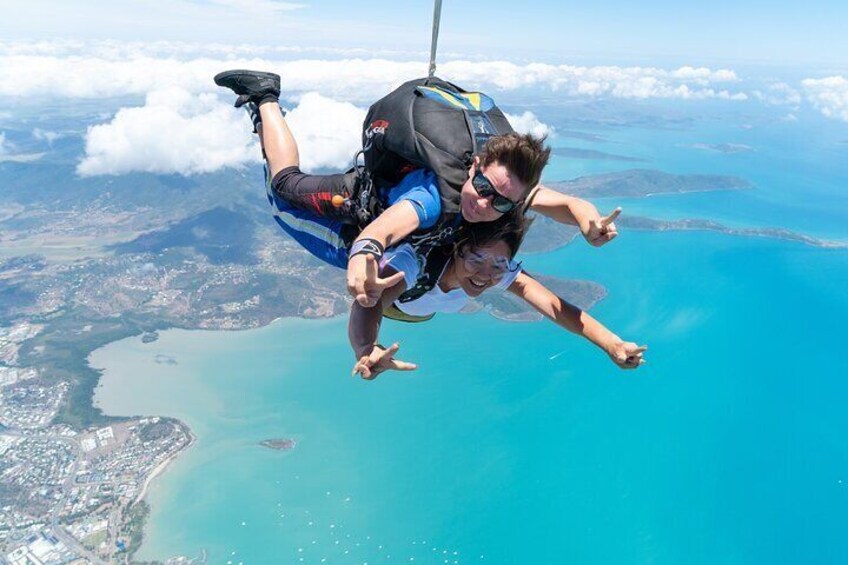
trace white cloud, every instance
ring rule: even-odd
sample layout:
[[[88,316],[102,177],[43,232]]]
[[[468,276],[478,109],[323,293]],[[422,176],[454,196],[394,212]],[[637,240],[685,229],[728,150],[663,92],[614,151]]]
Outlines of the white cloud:
[[[802,83],[808,101],[821,112],[824,116],[848,122],[848,79],[842,76],[832,76],[821,79],[804,79]]]
[[[17,154],[13,153],[15,149],[12,143],[7,141],[5,136],[5,132],[0,132],[0,163],[5,162],[17,162],[21,163],[30,162],[38,160],[44,156],[44,153]]]
[[[366,110],[345,102],[340,102],[312,92],[302,96],[297,107],[288,112],[286,119],[293,134],[297,140],[302,169],[307,172],[320,168],[331,168],[340,170],[351,165],[354,154],[361,148],[361,132]]]
[[[426,74],[425,58],[402,61],[379,58],[325,59],[291,59],[297,52],[242,46],[213,45],[201,51],[197,45],[162,42],[150,45],[103,42],[88,45],[76,42],[21,44],[0,44],[0,95],[29,97],[48,90],[55,96],[91,98],[145,94],[155,89],[176,86],[194,93],[215,91],[210,77],[225,68],[252,68],[272,70],[281,74],[284,93],[293,95],[314,91],[339,99],[361,103],[375,99],[403,81]],[[747,94],[729,89],[741,81],[733,70],[686,66],[675,69],[608,66],[588,67],[539,63],[520,65],[505,61],[448,60],[439,64],[439,75],[471,88],[489,91],[527,89],[541,90],[579,97],[702,99],[713,98],[744,100]]]
[[[32,137],[40,141],[46,141],[50,146],[55,141],[65,136],[66,135],[56,131],[44,130],[40,128],[35,128],[32,132]]]
[[[52,97],[85,98],[97,98],[133,95],[142,95],[161,88],[178,87],[194,92],[210,91],[214,86],[211,80],[214,68],[219,70],[221,63],[207,60],[197,60],[186,63],[175,59],[140,57],[124,60],[82,56],[61,57],[45,55],[12,55],[0,58],[0,95],[23,97],[21,103],[27,103],[27,98],[39,93],[49,92]]]
[[[486,62],[450,61],[439,66],[441,72],[451,78],[459,77],[476,85],[490,85],[502,90],[529,88],[543,89],[579,97],[608,97],[642,99],[647,98],[668,98],[691,99],[720,98],[743,100],[747,98],[744,93],[715,88],[716,85],[736,83],[740,80],[732,70],[685,67],[669,70],[647,67],[629,67],[607,66],[589,67],[535,63],[527,65],[518,65],[508,62]]]
[[[787,84],[782,82],[778,82],[768,86],[767,90],[763,91],[759,90],[755,90],[751,93],[754,97],[770,105],[788,105],[798,107],[802,101],[801,94],[794,88]]]
[[[507,119],[515,130],[519,133],[530,133],[537,137],[546,136],[551,137],[554,133],[554,128],[542,122],[530,111],[526,111],[520,115],[516,115],[505,113]]]
[[[24,163],[33,162],[39,160],[46,154],[42,152],[43,153],[16,154],[18,155],[7,155],[0,153],[0,162],[11,162]]]
[[[85,156],[76,169],[80,175],[123,174],[133,172],[187,175],[212,172],[225,167],[239,167],[259,163],[261,155],[257,137],[253,135],[245,114],[211,94],[195,95],[183,89],[172,88],[148,94],[144,107],[121,108],[109,123],[89,127],[86,136]],[[306,171],[322,168],[342,169],[349,164],[360,145],[360,132],[365,110],[348,103],[331,100],[314,92],[302,96],[298,105],[288,113],[287,121],[298,142],[302,168]]]
[[[120,109],[110,123],[88,127],[86,135],[85,156],[76,169],[80,175],[121,174],[135,172],[195,174],[214,171],[226,166],[241,166],[259,159],[258,145],[244,118],[210,94],[194,95],[182,89],[174,87],[153,92],[148,95],[144,106]]]

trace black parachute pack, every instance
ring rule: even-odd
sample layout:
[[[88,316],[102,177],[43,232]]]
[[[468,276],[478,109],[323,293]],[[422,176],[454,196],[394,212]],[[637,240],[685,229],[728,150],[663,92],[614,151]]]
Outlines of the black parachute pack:
[[[372,105],[367,113],[363,130],[363,156],[370,187],[380,191],[395,186],[412,170],[423,168],[433,171],[438,180],[442,209],[441,217],[432,229],[412,233],[404,240],[412,245],[423,264],[421,274],[413,287],[406,290],[397,300],[402,303],[417,299],[436,285],[452,254],[452,242],[460,226],[460,192],[467,179],[474,155],[480,152],[490,137],[514,131],[503,113],[487,95],[477,92],[470,92],[436,77],[408,81]],[[372,193],[369,198],[361,198],[360,208],[368,206],[373,218],[377,194]],[[406,321],[422,321],[431,317],[420,318],[404,315],[396,318]]]
[[[372,105],[366,116],[363,132],[363,148],[365,167],[377,188],[393,187],[411,170],[425,168],[433,171],[438,179],[442,205],[442,218],[460,213],[460,191],[467,178],[474,156],[491,136],[514,132],[508,121],[490,97],[478,92],[470,92],[436,77],[408,81]]]

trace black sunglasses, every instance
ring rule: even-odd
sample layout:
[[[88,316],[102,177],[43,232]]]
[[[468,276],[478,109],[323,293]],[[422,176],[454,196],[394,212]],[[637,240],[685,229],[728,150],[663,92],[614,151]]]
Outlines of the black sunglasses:
[[[498,193],[491,182],[478,168],[472,179],[472,185],[479,196],[484,197],[493,196],[492,203],[492,207],[498,212],[503,214],[513,211],[521,202],[515,202]]]

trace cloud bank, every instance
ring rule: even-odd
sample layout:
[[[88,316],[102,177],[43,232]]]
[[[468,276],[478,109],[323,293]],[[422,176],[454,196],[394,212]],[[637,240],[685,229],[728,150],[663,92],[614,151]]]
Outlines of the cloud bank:
[[[339,59],[291,59],[292,53],[246,46],[229,47],[216,45],[202,51],[194,44],[159,43],[150,46],[104,42],[91,45],[74,42],[42,43],[18,45],[0,43],[0,96],[20,96],[25,104],[30,96],[48,91],[55,96],[90,98],[141,95],[166,87],[179,87],[193,93],[216,91],[210,77],[225,68],[253,68],[273,70],[281,75],[284,92],[294,95],[315,91],[341,100],[363,102],[375,99],[410,77],[423,76],[426,72],[426,59],[402,60],[370,57]],[[748,94],[732,89],[740,80],[733,70],[686,66],[675,69],[644,67],[550,65],[545,63],[521,65],[506,61],[447,60],[439,64],[439,75],[469,87],[489,91],[540,90],[578,97],[701,99],[714,98],[744,100]]]
[[[820,111],[824,116],[848,122],[848,79],[842,76],[833,76],[821,79],[806,79],[802,81],[806,96],[810,103]]]
[[[756,90],[752,92],[754,97],[770,105],[789,105],[797,108],[802,102],[802,96],[794,87],[782,82],[778,82],[769,85],[765,90]]]
[[[194,95],[183,89],[174,87],[149,93],[143,107],[122,108],[110,123],[88,127],[86,135],[85,156],[76,169],[79,175],[85,176],[103,174],[117,175],[135,171],[164,174],[192,174],[212,172],[226,166],[239,167],[258,160],[259,150],[244,117],[233,112],[213,95],[208,94]]]
[[[149,93],[143,106],[120,109],[110,122],[89,127],[86,135],[85,156],[76,169],[80,175],[115,175],[137,172],[190,175],[213,172],[226,167],[241,167],[261,163],[258,138],[251,133],[251,125],[245,114],[211,94],[193,94],[178,87]],[[287,120],[298,142],[302,168],[306,171],[326,168],[341,169],[349,165],[360,144],[360,130],[366,111],[349,103],[336,101],[314,93],[306,93],[288,114]]]

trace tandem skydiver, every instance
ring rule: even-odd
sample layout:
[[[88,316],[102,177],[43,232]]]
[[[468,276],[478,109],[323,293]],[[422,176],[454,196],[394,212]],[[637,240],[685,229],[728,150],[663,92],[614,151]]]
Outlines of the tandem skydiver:
[[[298,222],[315,213],[324,219],[322,233],[301,234],[301,243],[311,250],[309,240],[320,247],[323,260],[347,269],[348,292],[363,306],[375,306],[383,290],[401,280],[397,277],[368,279],[365,258],[381,259],[386,247],[408,240],[424,258],[429,250],[451,242],[462,221],[473,223],[494,221],[506,214],[523,214],[528,207],[561,223],[577,225],[590,245],[601,246],[617,236],[614,221],[620,209],[603,218],[591,203],[546,188],[538,184],[550,153],[542,138],[514,133],[505,117],[490,98],[480,93],[470,93],[437,78],[410,81],[373,105],[366,119],[367,128],[363,136],[366,170],[356,169],[348,174],[308,175],[300,171],[297,145],[279,108],[280,78],[275,73],[235,70],[218,73],[214,81],[239,95],[236,106],[246,105],[260,135],[268,167],[269,197],[278,208],[277,223],[297,239]]]
[[[360,260],[362,272],[352,285],[359,309],[356,320],[365,309],[377,311],[377,328],[383,312],[382,293],[388,288],[399,307],[387,308],[389,317],[416,318],[402,311],[428,304],[429,312],[454,310],[432,297],[441,294],[452,294],[448,302],[467,301],[469,289],[483,291],[499,276],[487,280],[466,276],[467,288],[456,275],[456,253],[489,254],[490,250],[450,246],[453,238],[462,228],[491,226],[496,234],[510,231],[495,224],[521,224],[524,212],[519,207],[531,188],[536,185],[549,153],[539,139],[512,133],[487,139],[481,155],[474,155],[467,177],[456,196],[458,213],[451,218],[455,223],[445,226],[439,180],[432,172],[419,169],[405,174],[396,185],[384,189],[380,194],[385,210],[363,229],[352,212],[341,204],[355,195],[361,172],[332,175],[305,175],[300,171],[297,145],[286,124],[278,104],[279,76],[251,71],[229,71],[215,76],[215,82],[240,94],[236,105],[248,104],[267,162],[268,200],[275,206],[275,219],[286,232],[313,254],[329,263],[358,273],[350,265]],[[519,273],[506,286],[552,320],[600,345],[621,368],[634,368],[641,364],[643,348],[618,338],[580,310],[568,305],[527,275]],[[603,219],[590,203],[540,187],[534,192],[539,210],[562,222],[577,222],[589,242],[600,246],[617,236],[613,222],[618,211]],[[413,368],[392,358],[398,347],[384,348],[374,343],[364,347],[361,342],[355,348],[361,375],[372,377],[385,368]],[[510,260],[518,246],[510,246],[510,253],[493,256],[498,265]],[[404,255],[412,278],[395,268]],[[389,275],[378,277],[377,260]],[[487,242],[498,245],[489,235]]]

